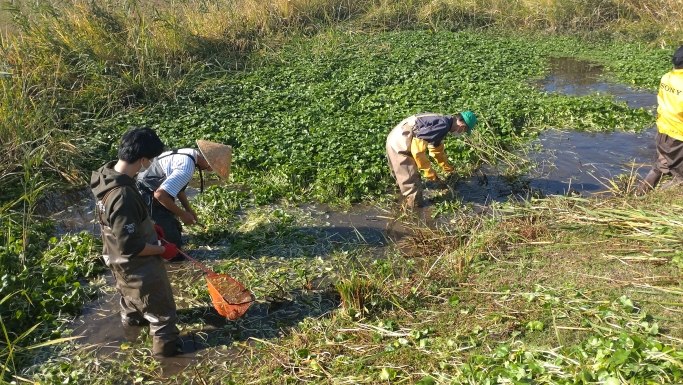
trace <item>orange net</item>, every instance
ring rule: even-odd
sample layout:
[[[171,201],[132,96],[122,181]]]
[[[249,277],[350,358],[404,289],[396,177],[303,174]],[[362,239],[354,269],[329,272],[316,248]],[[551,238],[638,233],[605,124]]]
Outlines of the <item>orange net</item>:
[[[234,320],[240,317],[247,311],[254,299],[251,292],[238,282],[228,275],[224,274],[214,274],[206,277],[210,294],[212,299],[213,305],[219,314],[230,320]]]

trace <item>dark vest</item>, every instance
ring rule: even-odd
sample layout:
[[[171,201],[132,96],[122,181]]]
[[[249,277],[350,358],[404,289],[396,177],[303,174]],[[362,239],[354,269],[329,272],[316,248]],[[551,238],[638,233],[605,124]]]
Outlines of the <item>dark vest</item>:
[[[165,181],[167,177],[158,160],[173,155],[181,155],[188,156],[196,166],[196,161],[190,154],[178,153],[176,150],[165,156],[155,158],[154,160],[148,169],[138,174],[136,178],[136,185],[143,198],[144,203],[148,210],[151,210],[154,204],[161,205],[154,197],[154,193],[161,185]],[[186,184],[181,191],[187,187]]]
[[[444,138],[450,131],[453,120],[452,116],[448,115],[444,115],[427,112],[416,114],[416,123],[414,131],[414,136],[420,139],[427,141],[430,145],[439,146]]]

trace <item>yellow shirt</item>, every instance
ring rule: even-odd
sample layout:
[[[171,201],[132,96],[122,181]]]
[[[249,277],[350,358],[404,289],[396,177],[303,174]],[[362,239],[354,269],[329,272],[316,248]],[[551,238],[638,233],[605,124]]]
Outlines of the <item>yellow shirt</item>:
[[[659,132],[667,135],[679,141],[683,141],[683,69],[676,69],[662,76],[658,94],[658,110],[657,127]]]

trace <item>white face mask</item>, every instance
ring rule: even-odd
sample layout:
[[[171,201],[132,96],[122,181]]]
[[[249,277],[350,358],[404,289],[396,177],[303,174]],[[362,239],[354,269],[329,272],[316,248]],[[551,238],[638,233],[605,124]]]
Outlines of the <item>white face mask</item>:
[[[140,173],[146,171],[148,168],[144,166],[144,163],[141,159],[141,167],[139,171],[138,172]],[[151,161],[150,162],[151,164]]]

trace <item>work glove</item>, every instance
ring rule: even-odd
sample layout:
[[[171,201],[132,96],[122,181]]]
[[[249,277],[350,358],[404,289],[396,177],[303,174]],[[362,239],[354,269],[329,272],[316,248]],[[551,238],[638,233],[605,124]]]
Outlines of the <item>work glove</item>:
[[[158,240],[159,239],[161,239],[165,238],[165,235],[162,227],[158,225],[154,225],[154,228],[156,232]]]
[[[165,250],[161,255],[165,260],[169,260],[173,258],[178,254],[178,250],[175,244],[171,243],[167,243],[163,246]]]

